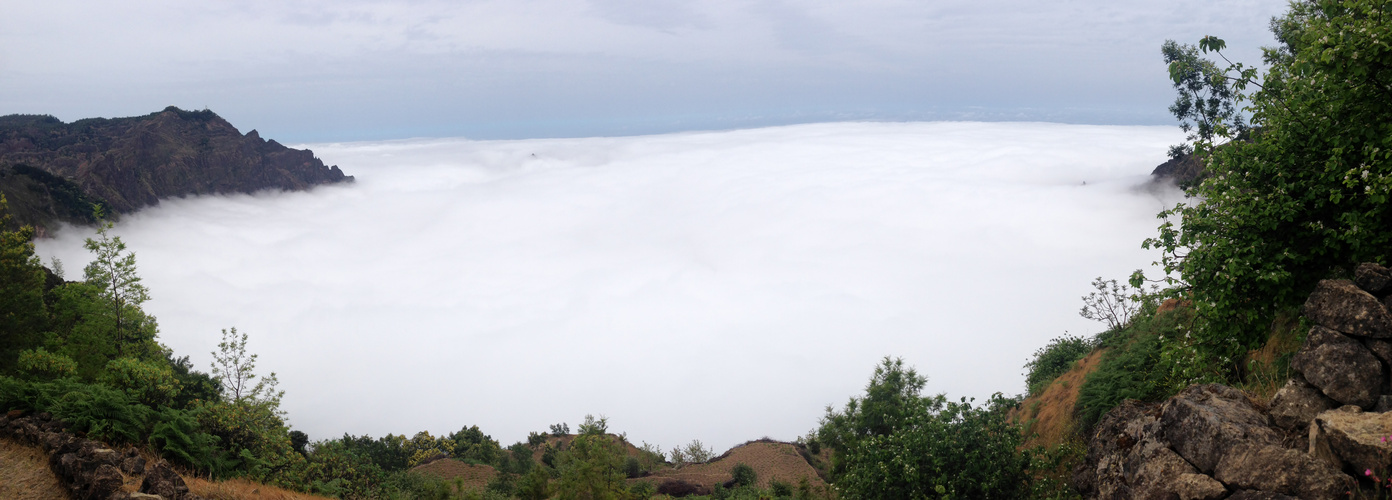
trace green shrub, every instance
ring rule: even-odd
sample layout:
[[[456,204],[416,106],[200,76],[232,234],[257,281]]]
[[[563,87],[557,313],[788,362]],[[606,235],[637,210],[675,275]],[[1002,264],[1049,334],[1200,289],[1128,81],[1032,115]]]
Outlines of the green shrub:
[[[623,469],[626,476],[631,479],[641,477],[643,472],[641,464],[637,457],[629,456],[624,461]]]
[[[524,475],[517,481],[516,488],[516,496],[523,500],[544,500],[550,497],[551,492],[549,486],[549,476],[543,468],[539,467],[535,467],[528,473]]]
[[[1193,383],[1216,380],[1217,376],[1213,366],[1193,363],[1198,359],[1187,355],[1194,352],[1188,332],[1194,313],[1186,308],[1179,308],[1158,315],[1151,310],[1137,316],[1134,323],[1105,341],[1110,346],[1095,370],[1086,377],[1081,386],[1074,410],[1079,431],[1086,433],[1106,413],[1126,399],[1158,401]]]
[[[788,483],[777,480],[771,480],[769,491],[772,496],[780,498],[792,496],[792,486]]]
[[[49,379],[72,376],[76,373],[77,363],[69,357],[58,353],[51,353],[42,348],[22,351],[19,355],[17,364],[20,372],[31,377]]]
[[[1091,352],[1094,347],[1093,342],[1082,337],[1065,334],[1050,341],[1046,345],[1035,352],[1033,359],[1023,366],[1027,369],[1026,382],[1029,395],[1036,395],[1042,392],[1056,378],[1071,369],[1074,364]]]
[[[629,498],[637,500],[648,500],[656,494],[656,488],[651,482],[643,481],[639,481],[631,485],[629,489]]]
[[[527,444],[530,446],[535,447],[539,446],[545,443],[547,435],[542,433],[534,432],[529,432]]]
[[[149,435],[148,443],[164,457],[182,464],[210,474],[216,477],[225,477],[237,463],[226,458],[225,453],[218,445],[218,438],[202,431],[194,417],[187,412],[166,407],[161,412]]]
[[[122,390],[138,401],[148,406],[155,407],[168,404],[177,396],[181,389],[181,385],[169,366],[159,362],[149,362],[131,358],[120,358],[108,362],[106,370],[99,379],[103,383]]]
[[[731,470],[732,480],[735,485],[740,487],[754,485],[757,481],[757,475],[754,469],[749,465],[742,463],[737,463]]]

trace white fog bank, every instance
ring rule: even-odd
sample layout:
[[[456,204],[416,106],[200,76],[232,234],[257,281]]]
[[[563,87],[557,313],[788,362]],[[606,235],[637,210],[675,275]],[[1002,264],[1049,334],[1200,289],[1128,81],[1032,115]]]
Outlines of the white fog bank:
[[[929,378],[927,392],[984,399],[994,392],[1023,392],[1022,366],[1036,349],[1063,332],[1096,333],[1102,325],[1079,318],[1080,299],[1096,276],[1121,279],[1158,258],[1139,244],[1156,230],[1156,212],[1180,199],[1176,190],[1144,190],[1149,172],[1183,136],[1176,128],[956,122],[950,123],[841,123],[639,137],[497,141],[447,139],[308,145],[320,158],[357,177],[357,183],[307,192],[174,199],[124,218],[116,231],[136,253],[164,343],[207,370],[222,327],[247,332],[261,372],[277,371],[292,425],[318,440],[349,434],[447,433],[474,424],[506,445],[563,420],[573,427],[587,413],[608,415],[612,429],[667,448],[699,438],[719,450],[762,435],[790,440],[814,427],[826,406],[860,393],[881,356],[901,356]],[[66,228],[38,245],[41,256],[61,258],[72,280],[89,259],[80,242],[91,232]]]

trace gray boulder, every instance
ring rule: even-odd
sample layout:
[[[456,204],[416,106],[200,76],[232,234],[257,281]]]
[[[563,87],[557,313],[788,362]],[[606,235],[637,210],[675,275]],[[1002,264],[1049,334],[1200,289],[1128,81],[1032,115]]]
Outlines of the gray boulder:
[[[1228,492],[1225,486],[1220,482],[1206,475],[1200,474],[1182,474],[1174,481],[1173,490],[1180,500],[1215,500],[1223,498]]]
[[[1392,445],[1383,440],[1392,434],[1392,413],[1366,413],[1352,406],[1320,413],[1310,425],[1310,453],[1337,468],[1347,467],[1357,471],[1373,470],[1377,474],[1387,467],[1386,457],[1392,456]]]
[[[1326,395],[1342,404],[1353,404],[1365,408],[1371,408],[1376,404],[1382,382],[1382,366],[1374,354],[1357,341],[1331,329],[1320,326],[1311,327],[1305,343],[1291,360],[1291,368],[1301,373],[1307,381]]]
[[[1279,433],[1271,427],[1267,416],[1262,413],[1237,389],[1217,384],[1191,385],[1164,403],[1161,411],[1160,424],[1163,429],[1163,438],[1182,457],[1202,472],[1211,473],[1225,454],[1239,444],[1279,445],[1281,441]]]
[[[1339,405],[1307,382],[1298,374],[1293,374],[1287,382],[1274,396],[1269,404],[1269,413],[1274,423],[1278,426],[1288,430],[1303,429],[1320,413]]]
[[[1381,294],[1389,290],[1389,285],[1392,285],[1392,271],[1381,265],[1374,263],[1361,263],[1355,269],[1354,275],[1355,277],[1354,281],[1360,288],[1372,294]]]
[[[1372,295],[1366,292],[1349,280],[1321,280],[1302,308],[1302,313],[1316,324],[1348,334],[1376,338],[1392,338],[1392,316],[1386,307]]]
[[[1339,498],[1356,486],[1354,479],[1325,463],[1301,452],[1284,448],[1278,445],[1258,445],[1243,443],[1226,454],[1215,469],[1215,478],[1230,487],[1265,491],[1309,499],[1328,499]]]

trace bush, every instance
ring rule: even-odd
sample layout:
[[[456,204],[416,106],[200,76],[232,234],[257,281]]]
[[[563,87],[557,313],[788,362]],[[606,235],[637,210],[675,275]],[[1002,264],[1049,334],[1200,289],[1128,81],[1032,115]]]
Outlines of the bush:
[[[65,355],[48,352],[42,348],[22,351],[19,355],[17,364],[20,372],[32,377],[49,379],[72,376],[76,373],[77,363]]]
[[[123,390],[133,398],[148,406],[155,407],[168,404],[177,396],[181,389],[181,385],[168,365],[157,362],[148,362],[130,358],[120,358],[108,362],[106,370],[99,379],[108,385]]]
[[[563,423],[554,424],[550,426],[550,432],[553,437],[559,437],[564,436],[569,434],[570,430],[568,424],[561,422]]]
[[[770,480],[770,494],[779,498],[788,497],[792,496],[792,486],[788,483],[777,480]]]
[[[531,471],[524,475],[517,481],[516,488],[516,496],[523,500],[544,500],[550,497],[551,492],[549,486],[549,476],[543,468],[539,467],[535,467]]]
[[[637,500],[647,500],[656,494],[656,488],[652,483],[644,481],[639,481],[631,485],[629,489],[629,498]]]
[[[853,398],[841,413],[829,408],[817,435],[834,449],[838,458],[836,485],[848,498],[917,498],[950,496],[954,498],[1003,499],[1019,498],[1028,492],[1030,453],[1019,451],[1022,440],[1019,429],[1009,421],[1008,412],[1018,402],[996,395],[982,408],[963,398],[960,402],[948,402],[944,396],[922,397],[920,392],[926,380],[900,361],[885,358],[875,372],[863,398]]]
[[[631,479],[641,477],[643,472],[640,462],[637,457],[630,456],[625,459],[623,468],[626,476]]]
[[[1091,352],[1094,347],[1093,342],[1078,336],[1072,336],[1066,334],[1052,340],[1045,346],[1036,351],[1032,360],[1024,365],[1027,370],[1026,382],[1029,395],[1036,395],[1042,392],[1056,378],[1071,369],[1074,364]]]
[[[1193,358],[1185,354],[1194,352],[1187,334],[1194,314],[1189,308],[1178,308],[1169,312],[1157,314],[1150,312],[1138,316],[1132,325],[1120,331],[1106,342],[1110,347],[1095,370],[1086,377],[1080,388],[1074,410],[1079,431],[1087,432],[1103,415],[1126,399],[1136,399],[1144,401],[1159,401],[1193,383],[1215,380],[1214,366],[1188,364]]]
[[[749,465],[742,463],[737,463],[731,470],[732,480],[735,486],[741,487],[754,485],[757,481],[757,475],[754,469]]]

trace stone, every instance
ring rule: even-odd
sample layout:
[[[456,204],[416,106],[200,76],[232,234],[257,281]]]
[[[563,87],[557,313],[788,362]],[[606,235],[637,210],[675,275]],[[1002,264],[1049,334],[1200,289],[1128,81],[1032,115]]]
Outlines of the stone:
[[[1371,294],[1377,295],[1390,290],[1388,285],[1392,285],[1392,271],[1381,265],[1374,263],[1362,263],[1356,266],[1354,273],[1354,281],[1359,288]]]
[[[189,490],[183,480],[163,459],[155,463],[148,468],[138,491],[161,496],[167,500],[183,500]]]
[[[90,459],[99,463],[117,466],[122,462],[122,455],[113,449],[105,448],[93,450]]]
[[[1372,470],[1377,472],[1386,468],[1385,457],[1392,456],[1392,445],[1384,440],[1392,433],[1392,413],[1366,413],[1353,406],[1319,413],[1310,426],[1310,454],[1337,468],[1349,467],[1356,471]]]
[[[139,456],[134,456],[132,457],[126,457],[121,463],[120,468],[123,472],[129,475],[144,475],[146,463],[145,459]]]
[[[1226,498],[1229,500],[1300,500],[1295,497],[1267,491],[1251,490],[1241,490]]]
[[[1158,428],[1159,405],[1144,403],[1134,400],[1126,400],[1106,414],[1094,427],[1093,433],[1088,445],[1087,461],[1075,469],[1072,483],[1085,497],[1103,499],[1125,499],[1131,497],[1130,482],[1127,473],[1126,458],[1138,444],[1153,436]]]
[[[81,488],[83,492],[81,498],[93,500],[105,500],[121,489],[125,479],[116,467],[104,464],[95,469],[85,487]]]
[[[1142,442],[1133,447],[1126,460],[1130,498],[1140,500],[1167,500],[1172,498],[1178,493],[1175,489],[1181,476],[1197,474],[1194,467],[1165,445],[1152,437],[1146,437]]]
[[[1318,325],[1347,334],[1376,338],[1392,338],[1392,317],[1387,308],[1375,297],[1348,280],[1321,280],[1302,308],[1303,314]]]
[[[1382,366],[1374,354],[1357,341],[1334,330],[1316,325],[1310,331],[1304,344],[1291,360],[1291,368],[1302,374],[1307,381],[1329,397],[1342,404],[1353,404],[1365,408],[1372,408],[1376,402],[1382,382]]]
[[[1223,498],[1228,492],[1225,486],[1220,482],[1206,475],[1189,473],[1180,475],[1174,482],[1172,489],[1180,500],[1215,500]]]
[[[1354,479],[1325,463],[1301,452],[1284,448],[1278,445],[1263,445],[1244,443],[1237,446],[1224,456],[1215,469],[1214,478],[1230,487],[1265,491],[1302,498],[1319,499],[1339,498],[1356,486]]]
[[[1287,430],[1304,429],[1315,416],[1322,412],[1338,406],[1335,402],[1307,382],[1298,374],[1294,374],[1287,382],[1273,397],[1269,404],[1269,414],[1276,425]]]
[[[1202,472],[1211,473],[1225,454],[1239,444],[1277,445],[1282,441],[1279,433],[1271,427],[1268,417],[1260,412],[1240,390],[1217,384],[1206,384],[1187,387],[1163,404],[1159,423],[1163,429],[1163,439],[1182,457]]]

